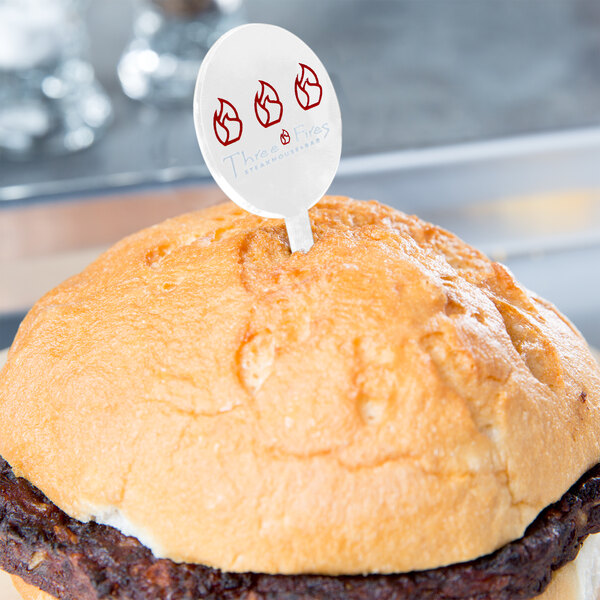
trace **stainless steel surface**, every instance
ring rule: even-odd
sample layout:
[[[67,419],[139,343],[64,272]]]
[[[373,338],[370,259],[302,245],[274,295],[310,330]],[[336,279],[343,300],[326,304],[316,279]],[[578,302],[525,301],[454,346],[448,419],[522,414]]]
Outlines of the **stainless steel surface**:
[[[344,156],[358,156],[374,152],[427,147],[520,134],[596,125],[600,123],[600,80],[598,68],[600,53],[600,4],[595,0],[391,0],[247,0],[244,4],[248,20],[282,25],[303,38],[319,55],[330,72],[338,93],[344,122]],[[89,21],[92,37],[91,56],[100,81],[111,96],[115,113],[114,123],[106,135],[95,147],[66,159],[56,158],[21,164],[0,160],[0,198],[15,199],[73,190],[101,192],[106,189],[160,181],[174,181],[206,174],[194,135],[191,109],[159,110],[125,98],[115,73],[119,58],[131,35],[132,0],[92,0]]]
[[[555,303],[579,327],[591,343],[600,346],[600,170],[597,165],[600,154],[600,130],[566,133],[450,147],[441,149],[392,153],[343,161],[331,191],[365,199],[374,198],[444,226],[507,264],[524,284]],[[222,194],[213,187],[201,186],[90,198],[35,205],[17,204],[0,211],[0,345],[8,343],[22,314],[43,292],[85,266],[101,250],[127,233],[167,216],[220,201]]]

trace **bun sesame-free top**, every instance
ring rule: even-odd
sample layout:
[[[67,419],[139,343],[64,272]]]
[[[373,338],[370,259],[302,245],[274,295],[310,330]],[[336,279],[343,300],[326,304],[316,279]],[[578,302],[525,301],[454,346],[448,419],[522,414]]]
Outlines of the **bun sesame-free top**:
[[[283,222],[259,218],[228,204],[175,218],[124,239],[82,272],[40,299],[22,324],[0,379],[0,455],[72,517],[109,523],[137,537],[157,555],[234,571],[341,574],[401,572],[431,568],[480,557],[521,536],[539,512],[557,499],[600,458],[600,373],[596,362],[578,331],[552,305],[518,285],[509,271],[444,230],[376,203],[325,197],[310,213],[316,243],[308,253],[290,253]]]

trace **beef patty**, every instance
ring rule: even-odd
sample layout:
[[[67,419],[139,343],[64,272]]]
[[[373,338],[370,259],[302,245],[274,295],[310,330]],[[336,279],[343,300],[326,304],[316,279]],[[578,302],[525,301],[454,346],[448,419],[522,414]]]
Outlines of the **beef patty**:
[[[7,462],[0,457],[0,567],[62,600],[198,600],[202,599],[295,600],[370,600],[525,600],[540,594],[550,581],[552,572],[575,558],[585,537],[600,530],[600,464],[590,470],[556,503],[546,508],[530,526],[522,538],[508,544],[492,554],[468,562],[425,571],[398,574],[355,576],[275,575],[256,573],[232,573],[194,564],[179,564],[166,559],[158,559],[135,538],[125,536],[114,528],[92,522],[83,523],[69,517],[25,479],[16,477]]]

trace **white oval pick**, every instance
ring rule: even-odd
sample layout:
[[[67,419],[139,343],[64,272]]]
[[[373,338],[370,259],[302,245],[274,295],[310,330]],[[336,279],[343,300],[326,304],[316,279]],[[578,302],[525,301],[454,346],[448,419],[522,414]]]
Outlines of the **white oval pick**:
[[[231,30],[220,38],[208,52],[200,68],[194,98],[194,121],[199,144],[205,161],[216,182],[231,199],[244,209],[261,216],[285,219],[292,251],[309,249],[313,242],[308,213],[328,189],[338,168],[341,152],[341,115],[334,88],[326,70],[316,55],[302,40],[283,28],[264,24],[247,24]]]

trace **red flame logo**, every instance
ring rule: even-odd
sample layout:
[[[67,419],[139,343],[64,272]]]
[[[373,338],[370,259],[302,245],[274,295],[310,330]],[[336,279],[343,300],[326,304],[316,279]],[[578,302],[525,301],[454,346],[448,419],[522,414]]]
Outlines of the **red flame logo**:
[[[261,125],[266,128],[280,122],[283,114],[283,106],[275,89],[265,81],[259,80],[261,85],[260,94],[257,92],[255,96],[254,105],[255,113],[258,120]]]
[[[295,93],[298,103],[303,110],[308,110],[319,105],[322,98],[322,89],[317,76],[313,69],[302,63],[299,63],[301,70],[300,74],[296,76],[295,85]]]
[[[287,145],[290,141],[290,135],[288,131],[284,129],[283,129],[280,135],[280,140],[283,145]]]
[[[237,141],[241,138],[243,126],[236,109],[231,103],[219,97],[220,106],[218,111],[215,111],[213,119],[213,126],[215,134],[219,142],[225,146],[229,145]]]

